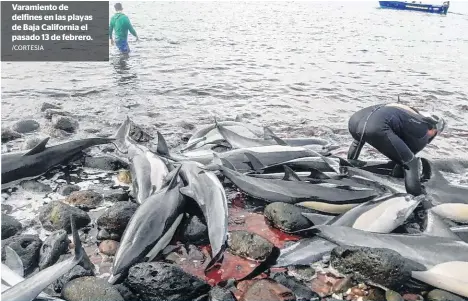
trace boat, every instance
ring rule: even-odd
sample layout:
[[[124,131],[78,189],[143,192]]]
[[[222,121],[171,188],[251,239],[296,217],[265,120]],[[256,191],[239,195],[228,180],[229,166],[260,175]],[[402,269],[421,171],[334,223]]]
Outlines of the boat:
[[[380,7],[382,8],[386,8],[402,10],[410,10],[423,12],[443,14],[447,14],[450,5],[450,1],[443,2],[443,5],[422,4],[421,2],[417,3],[415,1],[407,2],[409,1],[402,2],[404,1],[379,1]]]

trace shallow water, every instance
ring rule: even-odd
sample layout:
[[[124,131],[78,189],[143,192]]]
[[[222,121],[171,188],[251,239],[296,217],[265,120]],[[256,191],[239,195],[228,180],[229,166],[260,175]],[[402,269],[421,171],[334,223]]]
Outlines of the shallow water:
[[[111,61],[102,63],[2,63],[2,128],[22,119],[31,118],[41,123],[41,131],[2,145],[2,153],[7,148],[18,149],[29,136],[49,136],[48,124],[38,111],[43,102],[59,102],[79,119],[80,127],[72,139],[94,136],[86,130],[96,130],[101,134],[112,134],[127,115],[155,137],[157,130],[161,131],[172,148],[182,143],[181,136],[192,131],[192,127],[213,122],[213,115],[220,120],[234,119],[238,115],[252,123],[269,126],[281,137],[317,136],[328,139],[342,146],[334,154],[346,155],[351,138],[347,130],[348,117],[356,110],[374,104],[396,101],[399,93],[402,102],[436,113],[449,121],[445,132],[422,152],[426,157],[468,157],[468,55],[468,2],[451,2],[450,11],[458,13],[445,16],[379,9],[377,1],[362,2],[134,2],[124,3],[124,7],[141,39],[138,43],[130,38],[131,56],[122,59],[111,46]],[[22,222],[32,226],[28,231],[34,233],[42,228],[33,215],[42,204],[61,197],[57,194],[28,193],[20,189],[11,196],[2,194],[2,203],[15,206],[12,215]],[[95,171],[97,177],[81,183],[82,189],[111,176]],[[379,158],[378,154],[366,146],[361,158]],[[468,178],[466,174],[449,178],[455,183]],[[58,181],[44,180],[54,188]],[[59,138],[51,138],[50,144],[59,143]],[[48,234],[42,230],[41,238]]]

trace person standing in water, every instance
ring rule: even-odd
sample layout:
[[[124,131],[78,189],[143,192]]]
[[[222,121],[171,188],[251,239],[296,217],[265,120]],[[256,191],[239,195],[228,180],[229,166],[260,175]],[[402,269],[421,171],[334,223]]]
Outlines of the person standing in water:
[[[136,39],[137,42],[139,39],[136,32],[131,23],[128,17],[122,12],[123,8],[121,3],[116,3],[114,6],[116,12],[113,16],[110,21],[109,30],[109,39],[111,40],[111,44],[114,45],[114,40],[112,34],[115,29],[115,44],[121,53],[129,53],[130,51],[127,38],[128,38],[128,32],[130,32]]]
[[[349,149],[348,154],[348,159],[357,160],[364,144],[368,143],[384,155],[397,164],[394,170],[394,174],[403,168],[405,182],[405,186],[407,193],[417,196],[423,193],[419,175],[420,161],[415,155],[432,141],[445,128],[445,122],[443,118],[439,118],[438,116],[420,112],[413,108],[399,103],[393,103],[391,104],[383,104],[371,106],[358,111],[351,116],[348,125],[349,131],[354,140]]]

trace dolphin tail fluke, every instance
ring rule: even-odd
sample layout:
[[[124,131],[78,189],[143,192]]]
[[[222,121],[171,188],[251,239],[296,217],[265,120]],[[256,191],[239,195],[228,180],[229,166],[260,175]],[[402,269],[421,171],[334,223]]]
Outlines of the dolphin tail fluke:
[[[251,153],[247,152],[244,152],[245,157],[246,156],[250,163],[253,169],[258,172],[263,170],[264,168],[265,170],[265,165],[256,157]]]
[[[283,180],[288,181],[301,181],[300,177],[289,167],[287,165],[283,165],[283,167],[285,171],[285,175],[283,179]]]
[[[5,265],[6,265],[13,271],[19,275],[19,276],[24,277],[24,267],[21,259],[17,253],[10,247],[6,245],[5,250],[5,258],[6,256]]]
[[[70,214],[71,227],[72,235],[73,236],[74,250],[75,254],[74,255],[74,261],[77,263],[81,262],[84,256],[84,248],[83,250],[77,227],[76,229],[75,219],[72,214],[71,216]]]
[[[204,271],[205,274],[214,268],[214,266],[218,263],[222,263],[222,262],[224,259],[224,253],[227,248],[227,243],[225,242],[218,253],[219,254],[215,254],[206,267]]]
[[[280,249],[278,247],[274,246],[272,251],[268,257],[255,268],[252,272],[240,279],[236,280],[236,282],[240,282],[246,280],[250,280],[260,275],[264,272],[266,271],[276,264],[278,258],[280,257],[281,253]]]

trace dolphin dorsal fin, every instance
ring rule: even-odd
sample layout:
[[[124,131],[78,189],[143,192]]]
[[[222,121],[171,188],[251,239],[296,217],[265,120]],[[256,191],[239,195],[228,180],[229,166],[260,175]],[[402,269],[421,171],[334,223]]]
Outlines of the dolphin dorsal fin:
[[[322,172],[316,169],[311,168],[310,171],[310,175],[308,176],[309,178],[320,179],[329,179],[331,178]]]
[[[51,137],[47,137],[39,143],[33,148],[23,155],[23,156],[27,156],[36,154],[41,152],[45,150],[46,145],[48,142],[50,138]]]
[[[264,169],[265,167],[265,165],[256,157],[251,153],[247,152],[244,152],[245,157],[246,156],[250,163],[252,167],[255,171],[260,171]]]
[[[240,115],[236,115],[235,121],[238,122],[242,122],[242,117]]]
[[[289,167],[287,165],[283,165],[283,167],[285,171],[285,175],[283,179],[283,180],[290,181],[301,181],[300,177]]]
[[[221,165],[230,169],[236,171],[236,169],[232,163],[228,160],[224,158],[219,158],[221,162]]]
[[[157,153],[161,155],[168,156],[170,155],[166,140],[165,139],[162,134],[158,131],[157,132],[158,140],[157,149]]]
[[[178,182],[179,173],[182,166],[182,165],[183,164],[179,165],[175,171],[173,176],[169,184],[168,185],[168,190],[175,188]]]
[[[280,138],[268,127],[264,127],[264,139],[267,140],[271,139],[275,140],[275,142],[279,145],[286,146],[290,146],[284,140]]]
[[[336,217],[334,216],[325,215],[314,213],[310,213],[302,212],[302,215],[312,222],[315,225],[323,225],[327,224]]]

